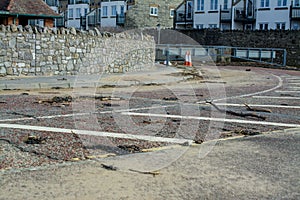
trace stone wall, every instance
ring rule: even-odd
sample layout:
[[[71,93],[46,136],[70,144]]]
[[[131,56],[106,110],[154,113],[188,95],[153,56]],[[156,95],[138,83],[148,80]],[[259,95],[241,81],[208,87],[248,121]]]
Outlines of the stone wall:
[[[199,44],[204,45],[211,45],[241,47],[246,47],[269,48],[282,48],[287,50],[287,65],[300,67],[300,31],[284,31],[280,30],[262,31],[223,31],[211,29],[205,29],[203,30],[194,30],[180,31],[183,33],[196,40]]]
[[[69,29],[51,30],[46,28],[38,30],[29,26],[24,27],[20,26],[6,26],[2,25],[0,28],[0,75],[62,75],[69,74],[74,75],[80,73],[90,74],[99,73],[121,73],[131,71],[137,71],[143,69],[152,67],[155,59],[155,43],[153,37],[143,34],[137,30],[125,32],[117,34],[105,33],[100,33],[98,29],[91,30],[87,32],[76,31],[74,28]]]

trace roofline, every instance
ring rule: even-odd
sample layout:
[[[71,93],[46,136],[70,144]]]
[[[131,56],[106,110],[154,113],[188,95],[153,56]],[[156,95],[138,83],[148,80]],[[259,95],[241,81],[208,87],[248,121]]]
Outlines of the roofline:
[[[64,16],[58,15],[57,16],[51,15],[42,15],[28,14],[12,13],[4,11],[0,11],[0,14],[3,14],[13,16],[20,16],[35,17],[50,18],[59,18]]]

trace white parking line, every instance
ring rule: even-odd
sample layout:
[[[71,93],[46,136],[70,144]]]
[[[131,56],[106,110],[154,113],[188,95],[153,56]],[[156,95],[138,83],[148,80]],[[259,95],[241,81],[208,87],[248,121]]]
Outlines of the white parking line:
[[[253,107],[262,107],[277,108],[293,109],[300,109],[300,106],[292,106],[276,105],[263,105],[251,104],[247,104],[248,106]],[[216,105],[228,106],[237,107],[245,107],[245,104],[238,104],[222,103],[216,103]]]
[[[24,125],[16,124],[0,124],[1,129],[2,128],[21,129],[25,130],[44,131],[48,132],[67,133],[74,133],[80,135],[88,135],[92,136],[109,137],[114,138],[129,139],[142,140],[154,142],[165,142],[169,143],[182,144],[187,142],[190,144],[194,141],[190,139],[178,138],[171,138],[157,137],[146,135],[140,135],[126,134],[109,132],[95,131],[81,130],[69,129],[57,128],[53,127],[35,126]]]
[[[244,124],[248,124],[265,125],[272,126],[285,127],[300,128],[300,124],[293,124],[281,123],[273,122],[259,121],[243,120],[235,119],[217,118],[205,117],[189,116],[171,115],[158,114],[144,113],[122,112],[124,113],[120,113],[124,115],[141,116],[153,117],[170,118],[187,119],[196,120],[213,121],[224,122],[237,123]]]
[[[166,105],[164,106],[159,106],[145,107],[139,108],[125,109],[108,111],[96,112],[90,113],[92,112],[80,113],[75,113],[60,115],[41,116],[33,117],[15,118],[11,119],[1,119],[0,122],[7,122],[20,121],[36,119],[49,119],[58,118],[69,117],[82,116],[94,114],[107,114],[124,112],[128,112],[135,111],[152,109],[161,108],[165,108],[170,107],[175,105]]]
[[[300,87],[296,87],[290,86],[291,87],[287,87],[286,89],[293,90],[299,90],[300,92]]]
[[[287,91],[279,90],[274,91],[277,93],[300,93],[300,91]]]
[[[252,93],[245,94],[236,96],[226,97],[218,99],[215,99],[213,100],[214,102],[219,101],[230,99],[232,99],[248,97],[256,95],[258,95],[273,91],[283,86],[283,81],[281,77],[277,76],[272,74],[272,76],[273,76],[278,79],[278,83],[275,87],[261,91]],[[201,104],[206,103],[206,101],[205,101],[201,101],[196,103]]]
[[[256,98],[269,99],[278,99],[293,100],[299,100],[300,98],[300,97],[290,97],[276,96],[252,96],[252,98]]]

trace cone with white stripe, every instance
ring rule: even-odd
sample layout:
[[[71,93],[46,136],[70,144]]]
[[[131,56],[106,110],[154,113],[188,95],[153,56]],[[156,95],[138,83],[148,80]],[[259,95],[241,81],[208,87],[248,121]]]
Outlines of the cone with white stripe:
[[[185,57],[185,61],[184,65],[187,66],[192,66],[192,63],[190,51],[187,51]]]

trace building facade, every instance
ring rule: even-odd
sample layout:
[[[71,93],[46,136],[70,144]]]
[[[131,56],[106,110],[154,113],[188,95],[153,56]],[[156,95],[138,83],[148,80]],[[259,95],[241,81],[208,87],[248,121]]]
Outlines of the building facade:
[[[101,27],[115,27],[120,24],[117,24],[117,17],[123,17],[125,16],[126,8],[125,1],[115,0],[104,0],[106,1],[102,1],[101,6]]]
[[[44,27],[54,27],[54,23],[55,19],[61,17],[53,10],[42,0],[2,0],[0,3],[0,24],[8,25],[12,24],[25,26],[34,23],[33,25],[38,25]]]
[[[222,30],[264,30],[277,29],[286,30],[290,29],[297,30],[300,28],[300,0],[193,0],[187,1],[185,0],[181,6],[176,9],[176,13],[182,11],[182,6],[186,9],[188,4],[193,5],[193,13],[192,22],[188,22],[193,24],[192,28],[198,29],[209,28],[218,28]],[[182,21],[188,21],[188,10],[185,11],[183,15],[185,19],[181,19],[176,15],[174,28],[183,29],[187,26],[181,26]]]
[[[145,0],[141,1],[135,0],[127,0],[127,10],[125,20],[125,27],[130,28],[151,28],[159,26],[163,28],[169,28],[173,27],[173,23],[174,11],[177,6],[183,1],[181,0]]]

